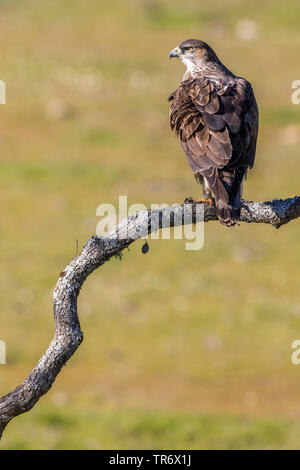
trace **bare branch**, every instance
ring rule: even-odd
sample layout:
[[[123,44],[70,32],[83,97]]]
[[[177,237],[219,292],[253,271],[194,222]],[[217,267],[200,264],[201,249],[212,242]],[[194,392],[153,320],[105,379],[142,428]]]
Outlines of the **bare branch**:
[[[54,337],[49,347],[34,369],[23,382],[12,391],[0,399],[0,439],[7,424],[16,416],[30,410],[42,396],[48,392],[62,368],[77,349],[83,339],[77,312],[77,298],[84,282],[89,275],[112,257],[118,255],[135,240],[164,227],[196,223],[202,220],[202,211],[198,212],[199,204],[193,203],[174,206],[159,210],[147,210],[141,211],[125,219],[105,237],[94,237],[90,238],[79,256],[76,256],[60,275],[54,293],[54,316],[56,329]],[[274,200],[270,202],[261,202],[243,201],[240,220],[249,223],[267,223],[277,228],[300,216],[300,197],[296,197],[283,200]],[[204,222],[217,220],[214,208],[204,204]],[[184,212],[187,207],[191,210],[190,217],[184,219]]]

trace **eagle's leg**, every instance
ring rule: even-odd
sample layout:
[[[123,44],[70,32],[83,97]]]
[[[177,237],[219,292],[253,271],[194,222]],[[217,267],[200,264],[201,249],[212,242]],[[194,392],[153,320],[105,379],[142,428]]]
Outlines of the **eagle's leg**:
[[[212,192],[210,188],[209,187],[207,180],[203,177],[202,176],[202,180],[201,185],[202,183],[203,200],[204,202],[208,202],[210,206],[213,206],[214,202]]]
[[[195,178],[197,182],[198,183],[202,185],[203,198],[196,200],[195,199],[191,197],[187,198],[185,202],[203,203],[207,203],[211,206],[215,205],[214,204],[214,200],[212,195],[212,191],[211,191],[205,178],[199,173],[195,173]]]

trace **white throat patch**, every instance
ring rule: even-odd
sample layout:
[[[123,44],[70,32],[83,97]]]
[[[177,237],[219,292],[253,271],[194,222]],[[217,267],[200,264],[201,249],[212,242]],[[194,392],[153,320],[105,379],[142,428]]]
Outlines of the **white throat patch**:
[[[186,72],[188,73],[192,72],[192,71],[195,67],[195,63],[194,65],[193,61],[192,61],[188,59],[183,57],[182,60],[182,61],[184,64],[186,68]]]

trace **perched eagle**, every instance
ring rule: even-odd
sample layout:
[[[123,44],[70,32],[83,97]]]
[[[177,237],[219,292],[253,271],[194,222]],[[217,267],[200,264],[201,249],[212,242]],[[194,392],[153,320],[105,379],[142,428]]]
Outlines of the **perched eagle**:
[[[258,110],[254,94],[250,83],[243,78],[236,76],[223,65],[209,45],[199,40],[191,39],[183,42],[171,51],[170,58],[176,57],[182,60],[187,69],[179,87],[169,98],[171,102],[170,117],[171,128],[177,133],[197,182],[202,184],[204,201],[212,203],[213,197],[217,215],[220,222],[227,226],[235,225],[239,218],[242,189],[242,183],[248,168],[252,168],[254,164],[258,127]]]

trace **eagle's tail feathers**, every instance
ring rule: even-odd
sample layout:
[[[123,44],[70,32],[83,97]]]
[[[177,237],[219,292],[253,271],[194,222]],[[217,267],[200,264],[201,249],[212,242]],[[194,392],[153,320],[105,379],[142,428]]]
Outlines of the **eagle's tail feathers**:
[[[218,218],[220,223],[229,227],[233,226],[238,222],[240,210],[234,207],[230,204],[228,204],[221,200],[217,200],[216,203],[216,214]]]
[[[210,169],[202,173],[205,177],[213,193],[215,198],[216,214],[220,222],[221,223],[227,226],[234,226],[238,221],[240,216],[241,198],[241,186],[244,174],[236,171],[224,171],[213,168]]]

